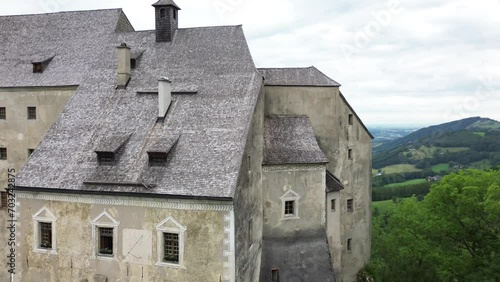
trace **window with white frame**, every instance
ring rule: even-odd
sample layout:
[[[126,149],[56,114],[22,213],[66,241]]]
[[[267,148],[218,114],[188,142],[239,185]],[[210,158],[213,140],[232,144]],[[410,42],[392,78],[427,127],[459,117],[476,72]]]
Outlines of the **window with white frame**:
[[[33,232],[34,236],[33,245],[33,252],[44,253],[57,254],[56,249],[56,223],[57,219],[52,212],[45,207],[42,207],[38,212],[33,215]]]
[[[96,217],[91,221],[92,227],[92,247],[94,258],[113,259],[117,253],[117,237],[119,222],[114,219],[108,212],[104,211]]]
[[[185,268],[184,263],[184,248],[186,227],[182,225],[170,215],[156,226],[157,232],[157,253],[158,259],[156,265],[173,267],[178,268]]]
[[[300,196],[297,193],[290,189],[282,196],[280,198],[282,202],[282,220],[294,219],[298,219],[299,217],[298,213],[299,203]]]

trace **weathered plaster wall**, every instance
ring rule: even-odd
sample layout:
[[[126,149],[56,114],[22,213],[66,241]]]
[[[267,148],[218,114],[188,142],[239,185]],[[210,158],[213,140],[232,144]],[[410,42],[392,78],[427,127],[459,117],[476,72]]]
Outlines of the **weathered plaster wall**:
[[[95,274],[105,275],[111,281],[220,281],[225,271],[224,262],[235,258],[233,253],[228,252],[225,241],[230,223],[225,219],[233,217],[232,202],[219,202],[204,200],[176,200],[80,195],[61,195],[25,192],[20,195],[20,234],[18,238],[20,245],[17,259],[23,271],[16,277],[16,281],[78,281],[85,278],[92,282]],[[188,229],[185,231],[184,268],[176,268],[165,266],[157,266],[157,230],[155,226],[170,216]],[[114,259],[95,258],[93,251],[92,230],[91,221],[104,211],[108,212],[115,220],[119,221],[116,245],[117,252]],[[44,206],[56,216],[56,246],[57,254],[45,254],[33,252],[33,214],[38,211]],[[136,247],[130,243],[130,238],[138,238]]]
[[[42,138],[47,131],[57,119],[68,101],[76,91],[76,87],[59,87],[41,88],[0,88],[0,107],[6,107],[6,120],[0,119],[0,147],[6,147],[8,151],[8,160],[0,160],[0,185],[2,188],[6,187],[7,171],[8,168],[15,168],[18,172],[28,159],[28,149],[35,149]],[[37,118],[33,120],[27,120],[27,107],[36,107],[37,114]]]
[[[259,281],[259,275],[262,247],[262,234],[263,222],[262,207],[263,203],[261,190],[262,180],[263,134],[264,108],[264,88],[262,88],[252,119],[252,126],[247,137],[246,147],[239,176],[239,182],[234,199],[235,213],[236,255],[236,281],[248,282]],[[249,235],[250,229],[250,218],[252,221],[252,236]]]
[[[324,230],[325,226],[325,165],[281,165],[277,166],[264,166],[262,187],[264,202],[264,238],[291,237],[301,235],[317,234],[318,230]],[[298,218],[288,219],[283,218],[282,196],[291,190],[296,193],[300,197],[297,202],[297,214]]]
[[[328,240],[333,267],[336,273],[337,277],[341,277],[341,273],[338,271],[342,269],[342,253],[344,249],[341,239],[342,239],[341,232],[342,228],[341,227],[340,216],[341,212],[339,204],[340,204],[340,192],[331,192],[326,194],[326,202],[327,228],[327,232]],[[331,206],[332,204],[332,200],[335,200],[335,210],[332,210]]]
[[[369,261],[371,242],[370,234],[371,214],[371,139],[355,115],[353,124],[349,126],[348,119],[349,114],[354,114],[342,98],[337,87],[300,87],[266,86],[265,115],[307,115],[310,119],[320,147],[328,157],[329,162],[325,167],[341,180],[345,187],[339,194],[338,209],[340,213],[340,241],[331,241],[341,245],[334,246],[332,250],[342,250],[340,257],[342,269],[335,269],[342,274],[341,280],[346,281],[353,281],[356,273]],[[346,203],[351,197],[354,201],[354,212],[347,212]],[[346,243],[348,238],[352,238],[352,251],[346,252]],[[338,266],[339,257],[336,253],[332,255],[334,266]],[[353,159],[348,159],[348,149],[352,149]],[[328,236],[337,237],[333,232]]]
[[[7,170],[12,167],[18,172],[28,159],[28,149],[35,149],[42,138],[47,131],[57,119],[68,101],[76,91],[76,87],[53,87],[41,88],[0,88],[0,107],[6,107],[6,120],[0,119],[0,147],[5,147],[8,151],[8,160],[0,160],[0,189],[7,187]],[[8,229],[0,228],[0,254],[7,254],[7,247]],[[27,120],[27,107],[37,107],[37,119],[33,120]],[[0,281],[8,281],[6,269],[6,265],[2,264],[0,268]],[[0,209],[0,221],[6,224],[8,215],[6,209]]]

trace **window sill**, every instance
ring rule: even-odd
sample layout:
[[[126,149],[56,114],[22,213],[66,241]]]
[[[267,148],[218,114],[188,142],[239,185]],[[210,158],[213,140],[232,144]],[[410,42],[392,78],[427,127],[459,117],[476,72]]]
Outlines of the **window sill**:
[[[300,217],[293,215],[294,216],[290,215],[286,215],[288,216],[284,216],[280,219],[283,220],[289,220],[300,219]]]
[[[40,248],[37,248],[33,249],[33,251],[34,253],[47,254],[57,255],[57,252],[53,249],[46,249]]]
[[[161,266],[175,268],[182,269],[186,269],[186,267],[184,265],[172,263],[160,261],[159,261],[154,265],[159,266]]]
[[[110,261],[117,260],[115,256],[113,255],[97,254],[95,258],[96,259],[106,261]]]

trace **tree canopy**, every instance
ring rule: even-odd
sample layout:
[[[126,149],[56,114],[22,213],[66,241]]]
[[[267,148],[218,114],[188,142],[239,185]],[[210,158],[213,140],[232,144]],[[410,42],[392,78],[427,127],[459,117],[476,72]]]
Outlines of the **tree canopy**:
[[[378,281],[500,281],[500,171],[496,170],[485,171],[467,170],[445,176],[439,183],[432,186],[429,194],[420,203],[416,198],[406,199],[395,205],[389,213],[379,215],[373,219],[372,259],[367,271]]]

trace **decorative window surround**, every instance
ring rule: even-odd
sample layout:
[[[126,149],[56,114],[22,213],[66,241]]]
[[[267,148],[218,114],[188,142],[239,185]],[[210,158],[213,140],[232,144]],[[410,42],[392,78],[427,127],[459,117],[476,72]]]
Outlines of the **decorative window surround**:
[[[300,197],[297,193],[290,189],[282,196],[280,198],[282,202],[281,207],[282,205],[281,216],[281,220],[299,219],[298,213],[299,201]],[[285,210],[286,202],[288,201],[294,201],[293,206],[294,210],[293,214],[285,214]]]
[[[168,217],[158,224],[156,225],[157,233],[157,256],[158,258],[156,264],[158,266],[165,266],[169,267],[187,269],[184,265],[184,248],[186,227],[182,225],[170,215]],[[165,245],[164,233],[171,233],[178,234],[179,250],[178,263],[168,262],[164,261],[164,243]]]
[[[33,215],[33,232],[34,236],[33,245],[33,252],[38,253],[45,253],[57,255],[56,246],[56,224],[57,219],[52,212],[50,212],[44,205],[38,212]],[[41,230],[40,223],[51,223],[51,248],[44,248],[40,247],[41,243]]]
[[[116,221],[109,213],[104,210],[104,211],[91,221],[92,227],[92,253],[94,258],[105,260],[116,260],[116,255],[118,252],[117,246],[118,240],[117,236],[118,232],[119,221]],[[100,239],[99,228],[113,228],[113,255],[105,255],[99,254],[99,241]]]

